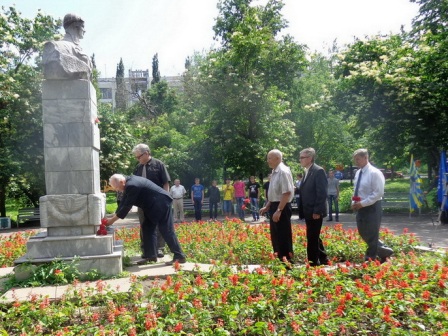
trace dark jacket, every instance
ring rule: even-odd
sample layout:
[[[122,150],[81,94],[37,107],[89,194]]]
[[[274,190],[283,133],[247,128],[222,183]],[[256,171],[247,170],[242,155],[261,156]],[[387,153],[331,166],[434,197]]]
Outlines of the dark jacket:
[[[165,165],[162,161],[161,161],[152,157],[149,161],[145,166],[146,170],[146,178],[153,182],[157,185],[163,188],[164,184],[170,181],[170,177]],[[143,166],[142,164],[138,164],[135,168],[133,174],[137,176],[142,176]]]
[[[130,210],[131,210],[132,206],[136,206],[142,209],[145,215],[156,217],[164,209],[171,209],[172,199],[169,193],[148,179],[138,176],[133,175],[126,178],[126,183],[125,188],[121,202],[116,214],[120,218],[124,219]]]
[[[218,203],[220,202],[220,191],[218,187],[214,186],[210,186],[208,190],[209,200],[209,202],[213,202]]]
[[[328,184],[327,177],[323,168],[315,164],[310,167],[306,177],[302,181],[299,190],[299,195],[300,195],[298,208],[299,212],[299,218],[311,219],[313,214],[319,214],[323,217],[327,216],[327,188]]]

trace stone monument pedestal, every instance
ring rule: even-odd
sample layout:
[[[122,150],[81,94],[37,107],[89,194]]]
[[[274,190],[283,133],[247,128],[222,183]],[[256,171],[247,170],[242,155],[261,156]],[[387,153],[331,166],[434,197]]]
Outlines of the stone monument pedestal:
[[[40,198],[41,227],[47,228],[47,232],[39,234],[28,241],[26,255],[15,261],[16,264],[27,262],[35,264],[49,262],[55,259],[68,260],[79,259],[79,269],[83,272],[93,269],[104,275],[116,275],[122,271],[122,244],[114,240],[114,235],[97,236],[96,233],[105,214],[105,196],[100,189],[99,156],[100,142],[97,121],[96,92],[89,80],[46,80],[43,84],[43,106],[45,177],[47,195]]]

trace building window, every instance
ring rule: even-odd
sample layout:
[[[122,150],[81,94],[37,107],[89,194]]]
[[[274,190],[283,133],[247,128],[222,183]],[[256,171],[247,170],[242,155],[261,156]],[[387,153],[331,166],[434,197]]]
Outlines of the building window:
[[[101,95],[101,99],[112,99],[112,89],[110,88],[100,88]]]

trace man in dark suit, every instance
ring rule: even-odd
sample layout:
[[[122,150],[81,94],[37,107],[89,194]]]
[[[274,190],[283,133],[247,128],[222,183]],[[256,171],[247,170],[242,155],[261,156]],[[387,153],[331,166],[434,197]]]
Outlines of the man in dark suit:
[[[186,259],[175,233],[172,215],[172,199],[169,193],[151,181],[143,177],[135,176],[126,177],[120,174],[114,174],[109,181],[110,185],[117,191],[123,192],[123,197],[119,208],[112,218],[109,218],[106,225],[112,225],[116,220],[125,218],[134,205],[142,209],[144,216],[144,220],[141,226],[143,247],[143,259],[137,262],[137,264],[144,264],[157,261],[156,235],[154,233],[157,226],[170,250],[174,255],[172,261],[165,263],[171,266],[174,262],[185,263]]]
[[[326,202],[327,198],[327,178],[323,168],[314,163],[315,157],[315,150],[312,148],[305,148],[300,153],[300,164],[305,170],[305,174],[300,185],[299,192],[299,216],[302,220],[304,217],[306,224],[307,246],[307,256],[310,266],[328,265],[328,258],[320,236],[323,219],[327,214]]]

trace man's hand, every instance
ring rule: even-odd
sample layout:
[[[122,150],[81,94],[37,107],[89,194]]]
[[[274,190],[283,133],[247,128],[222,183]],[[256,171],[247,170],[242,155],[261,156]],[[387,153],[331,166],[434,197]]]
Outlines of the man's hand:
[[[313,214],[312,216],[314,220],[315,218],[315,220],[320,218],[322,216],[319,214]]]
[[[279,222],[281,215],[281,211],[277,211],[273,214],[272,219],[274,223]]]
[[[259,214],[262,215],[268,211],[270,209],[266,207],[264,207],[259,210]]]
[[[357,203],[353,203],[351,206],[352,210],[356,211],[362,208],[363,207],[361,203],[362,202],[355,202]]]

